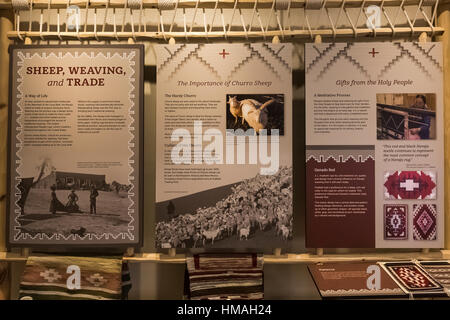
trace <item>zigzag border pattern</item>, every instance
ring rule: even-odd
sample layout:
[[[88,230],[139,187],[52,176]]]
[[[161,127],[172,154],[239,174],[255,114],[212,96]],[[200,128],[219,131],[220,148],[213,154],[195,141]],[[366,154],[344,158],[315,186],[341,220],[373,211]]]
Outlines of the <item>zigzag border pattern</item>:
[[[347,59],[360,70],[361,74],[362,72],[366,78],[370,79],[370,77],[366,70],[365,70],[361,64],[354,59],[354,58],[347,54],[347,49],[349,48],[349,46],[343,54],[343,56]]]
[[[250,56],[247,57],[240,62],[230,73],[228,77],[229,80],[235,72],[250,61],[254,56],[254,54],[253,49],[250,47],[251,46],[246,44],[246,45],[250,51],[251,52]]]
[[[339,52],[334,56],[320,72],[316,79],[316,81],[319,80],[321,80],[330,67],[338,61],[340,57],[344,55],[346,56],[346,52],[351,45],[349,42],[343,49],[339,50]]]
[[[247,46],[251,52],[252,53],[250,57],[256,56],[266,64],[269,68],[276,76],[277,78],[281,80],[281,76],[279,74],[271,64],[256,50],[249,44],[245,44],[245,46]],[[251,59],[245,59],[236,67],[230,75],[234,74],[237,70],[250,60]]]
[[[420,69],[430,80],[432,76],[417,58],[406,48],[400,43],[392,43],[400,49],[400,54],[398,55],[384,67],[376,77],[378,79],[380,78],[394,66],[401,58],[405,57],[409,59],[420,68]],[[322,79],[331,66],[343,56],[358,68],[367,78],[371,78],[363,67],[353,58],[347,54],[348,49],[356,43],[347,43],[347,45],[331,58],[320,72],[315,81]],[[335,44],[329,44],[320,54],[312,60],[306,68],[306,72],[309,72],[315,64],[325,56],[331,49],[335,47]],[[417,43],[413,43],[414,47],[418,49],[422,53],[424,58],[430,61],[435,66],[442,71],[442,66],[423,48]],[[313,46],[317,51],[318,47]]]
[[[378,76],[378,78],[382,77],[384,73],[385,73],[399,60],[402,56],[403,51],[401,47],[400,49],[400,54],[398,55],[392,60],[384,67],[383,68],[380,72]]]
[[[337,159],[336,158],[336,157],[332,155],[326,157],[321,155],[318,159],[317,157],[313,155],[309,155],[306,160],[306,162],[309,162],[310,160],[314,160],[319,163],[325,163],[332,159],[336,162],[339,163],[344,163],[351,159],[352,159],[356,162],[361,163],[368,161],[369,159],[374,161],[376,159],[370,155],[359,155],[353,156],[355,155],[351,155],[347,156],[344,160],[344,155],[339,155]]]
[[[336,44],[334,43],[329,43],[325,50],[321,51],[318,56],[312,61],[306,69],[306,72],[309,72],[312,67],[320,60],[325,56],[327,52],[331,50],[332,48],[336,46]],[[317,50],[318,51],[320,51],[316,46],[317,45],[313,45],[313,48]]]
[[[279,61],[285,66],[287,70],[290,70],[291,68],[289,64],[283,58],[279,56],[279,54],[285,47],[286,46],[281,47],[278,51],[279,52],[275,52],[272,47],[267,44],[268,43],[263,43],[262,46],[270,52],[271,52],[274,57],[275,58]]]
[[[17,73],[17,100],[18,109],[15,114],[21,115],[16,118],[16,138],[18,142],[17,145],[15,169],[16,174],[15,178],[16,182],[15,186],[14,201],[15,207],[14,212],[15,216],[14,220],[15,224],[14,229],[14,241],[18,242],[28,240],[55,241],[78,241],[107,240],[111,239],[116,240],[120,239],[134,241],[134,219],[133,215],[135,211],[134,208],[135,203],[133,199],[135,195],[134,190],[134,170],[132,166],[134,163],[135,154],[133,150],[134,146],[135,135],[131,132],[135,130],[133,126],[134,120],[132,116],[134,113],[135,104],[133,100],[136,96],[132,93],[135,89],[135,72],[133,67],[130,68],[134,71],[128,77],[130,84],[129,97],[130,107],[128,112],[130,123],[129,127],[130,139],[128,142],[128,148],[131,154],[128,159],[129,171],[128,183],[132,186],[128,192],[128,198],[131,202],[128,208],[129,223],[127,233],[121,232],[117,234],[108,233],[96,234],[87,234],[83,236],[76,234],[65,235],[60,233],[55,233],[49,236],[44,233],[38,233],[34,236],[27,233],[22,232],[20,223],[17,219],[20,217],[21,211],[17,203],[20,199],[21,191],[17,188],[21,180],[18,170],[22,163],[22,159],[19,154],[23,147],[23,143],[19,137],[20,132],[17,132],[23,130],[20,119],[23,113],[22,105],[23,94],[22,90],[23,82],[23,78],[20,73],[24,63],[25,59],[39,58],[44,59],[55,58],[62,59],[68,56],[74,58],[86,57],[91,58],[103,57],[105,59],[111,59],[117,57],[121,59],[129,61],[129,66],[134,66],[136,62],[132,61],[135,56],[134,51],[127,55],[127,53],[120,54],[107,52],[106,55],[101,52],[81,52],[75,51],[73,54],[69,52],[62,54],[62,51],[57,54],[53,53],[48,54],[45,52],[32,54],[19,52],[17,54],[19,59],[17,63],[18,68]]]
[[[187,61],[193,57],[198,59],[210,69],[212,73],[220,79],[223,79],[212,66],[197,54],[198,51],[206,45],[204,44],[197,44],[177,65],[167,78],[169,80],[173,78],[173,77]],[[258,52],[258,50],[252,47],[252,44],[244,44],[251,53],[251,54],[240,62],[229,74],[228,79],[238,70],[244,65],[250,61],[256,56],[275,74],[278,79],[282,79],[278,71]],[[173,52],[170,57],[163,62],[158,68],[157,72],[159,75],[172,59],[173,60],[183,49],[190,48],[186,45],[183,45]],[[278,61],[290,71],[289,63],[288,65],[268,44],[264,44],[264,48],[267,48],[269,53]]]
[[[384,288],[382,289],[345,289],[331,290],[333,289],[327,290],[320,290],[321,294],[324,296],[346,296],[344,295],[353,296],[360,296],[365,294],[370,295],[390,295],[388,294],[402,295],[403,291],[399,288],[390,289],[388,288]]]
[[[406,49],[399,43],[392,43],[395,45],[401,50],[401,54],[388,63],[385,68],[381,71],[378,77],[378,78],[382,77],[384,73],[388,72],[390,68],[396,64],[402,57],[406,57],[413,61],[423,72],[427,77],[431,79],[432,77],[427,70],[423,66],[417,58],[416,58]]]
[[[195,51],[196,51],[199,49],[200,45],[196,45],[194,49],[193,47],[192,50],[190,50],[188,45],[184,44],[186,45],[181,46],[175,51],[171,54],[171,56],[167,59],[160,65],[158,65],[157,72],[159,74],[165,68],[169,66],[169,62],[170,62],[175,59],[179,55],[186,49],[191,51],[188,54],[188,55]],[[180,64],[184,62],[185,61],[185,57],[180,63]],[[167,50],[170,50],[165,46],[163,47]],[[178,65],[175,67],[178,68]]]
[[[192,55],[194,56],[198,59],[209,68],[214,75],[216,75],[217,78],[220,79],[220,76],[215,69],[211,67],[209,63],[206,62],[203,58],[198,55],[197,51]]]
[[[200,47],[197,48],[189,53],[176,67],[168,77],[168,80],[172,79],[177,72],[179,71],[186,61],[188,61],[191,57],[195,57],[196,58],[206,66],[219,80],[221,78],[215,69],[211,67],[209,63],[208,63],[203,59],[199,56],[197,52]]]
[[[415,42],[413,42],[412,45],[422,52],[439,70],[443,71],[443,68],[441,64],[437,61],[429,54],[429,51],[425,51],[425,50],[419,43]],[[435,45],[430,49],[431,50]]]
[[[182,44],[173,52],[170,51],[169,46],[164,46],[164,49],[171,54],[170,55],[170,56],[166,58],[167,59],[163,61],[159,64],[157,64],[158,70],[158,71],[162,69],[166,66],[167,66],[168,61],[169,61],[186,47],[186,44]]]

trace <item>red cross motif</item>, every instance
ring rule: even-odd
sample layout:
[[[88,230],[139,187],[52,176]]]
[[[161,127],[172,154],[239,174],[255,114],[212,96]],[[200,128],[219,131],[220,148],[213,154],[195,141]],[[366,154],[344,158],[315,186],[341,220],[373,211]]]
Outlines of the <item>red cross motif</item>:
[[[373,55],[371,56],[374,57],[376,56],[374,55],[379,53],[378,51],[377,53],[373,47],[371,52],[368,53]]]
[[[228,55],[231,53],[226,52],[224,48],[223,51],[219,53],[220,56],[221,54],[224,60],[227,54]]]

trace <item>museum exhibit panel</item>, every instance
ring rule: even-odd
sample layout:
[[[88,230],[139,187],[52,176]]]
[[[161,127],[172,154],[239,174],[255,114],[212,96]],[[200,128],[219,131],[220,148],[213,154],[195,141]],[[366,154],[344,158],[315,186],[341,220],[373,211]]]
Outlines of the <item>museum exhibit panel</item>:
[[[292,120],[292,89],[291,66],[292,46],[288,44],[256,44],[245,45],[237,44],[164,45],[156,47],[158,59],[157,72],[157,91],[156,149],[161,151],[156,156],[156,247],[167,248],[187,247],[258,248],[268,246],[284,247],[292,237],[293,222],[292,197],[293,192],[292,175]]]
[[[131,245],[139,243],[141,200],[140,196],[141,172],[142,117],[143,45],[80,47],[11,46],[11,76],[11,103],[16,106],[16,111],[10,114],[9,185],[10,195],[8,206],[9,216],[8,241],[10,245],[83,245],[87,243],[107,245]]]
[[[247,300],[450,299],[450,199],[445,188],[450,182],[449,142],[450,116],[450,1],[388,0],[79,0],[0,0],[0,300],[159,300]]]
[[[367,43],[306,44],[306,110],[307,224],[306,241],[307,247],[440,248],[444,246],[444,216],[439,213],[444,204],[444,181],[438,178],[444,174],[444,161],[442,79],[442,49],[440,43],[384,43],[373,42]],[[334,137],[339,137],[338,145]]]

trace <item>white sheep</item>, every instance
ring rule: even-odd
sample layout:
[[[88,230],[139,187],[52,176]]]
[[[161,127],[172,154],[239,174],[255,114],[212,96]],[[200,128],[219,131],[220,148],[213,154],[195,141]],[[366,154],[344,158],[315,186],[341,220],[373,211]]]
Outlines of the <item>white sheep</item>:
[[[242,124],[244,123],[244,119],[248,123],[250,127],[254,129],[257,134],[261,130],[266,128],[268,120],[268,113],[266,107],[272,104],[276,100],[274,99],[269,100],[262,104],[256,100],[252,99],[247,99],[240,101],[238,101],[236,96],[230,98],[228,102],[230,105],[230,112],[235,118],[235,124],[237,123],[238,117],[242,117]]]

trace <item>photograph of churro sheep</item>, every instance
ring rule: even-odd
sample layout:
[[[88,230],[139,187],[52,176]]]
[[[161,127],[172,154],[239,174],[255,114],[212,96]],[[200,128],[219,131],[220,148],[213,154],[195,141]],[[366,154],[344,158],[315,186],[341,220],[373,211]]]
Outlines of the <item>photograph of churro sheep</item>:
[[[226,94],[226,129],[231,129],[236,130],[241,129],[245,131],[252,129],[258,134],[263,134],[265,128],[267,136],[276,133],[270,130],[277,129],[279,135],[284,136],[284,94]]]

